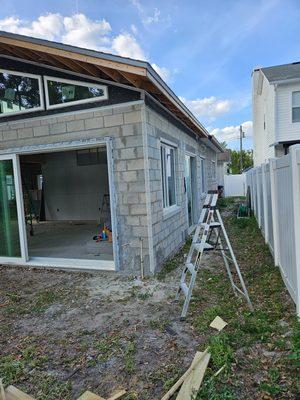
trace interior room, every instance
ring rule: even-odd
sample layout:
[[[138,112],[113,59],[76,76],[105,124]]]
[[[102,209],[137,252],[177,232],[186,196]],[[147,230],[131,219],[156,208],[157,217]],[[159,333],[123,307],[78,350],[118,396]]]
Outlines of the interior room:
[[[112,229],[111,223],[107,158],[106,146],[103,147],[28,155],[21,156],[20,161],[26,226],[29,258],[40,257],[67,259],[108,260],[113,261]]]

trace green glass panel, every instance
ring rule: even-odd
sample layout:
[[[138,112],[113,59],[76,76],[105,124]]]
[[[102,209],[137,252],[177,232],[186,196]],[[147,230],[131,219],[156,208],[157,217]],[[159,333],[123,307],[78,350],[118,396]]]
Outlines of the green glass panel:
[[[17,210],[15,186],[14,181],[13,164],[13,160],[0,160],[0,256],[5,257],[21,257],[20,244]]]

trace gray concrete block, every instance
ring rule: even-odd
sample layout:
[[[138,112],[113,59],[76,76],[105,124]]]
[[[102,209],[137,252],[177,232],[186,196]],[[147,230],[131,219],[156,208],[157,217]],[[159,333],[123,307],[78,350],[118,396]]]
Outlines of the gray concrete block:
[[[31,128],[22,128],[24,129],[20,129],[16,130],[18,131],[18,138],[20,139],[24,139],[28,138],[33,137],[33,129]]]
[[[102,128],[104,126],[104,122],[103,117],[93,117],[95,118],[87,119],[84,121],[85,127],[85,129],[90,130],[88,129],[93,129]]]
[[[33,129],[34,136],[46,136],[50,134],[50,132],[49,125],[43,125],[35,127]]]
[[[105,127],[109,127],[121,125],[123,124],[123,114],[116,114],[114,115],[110,115],[104,116],[104,125]]]
[[[49,128],[50,134],[58,134],[65,133],[67,129],[66,124],[65,122],[62,122],[58,123],[50,124]]]
[[[75,121],[71,121],[67,122],[67,131],[70,132],[83,131],[84,129],[84,121],[82,120],[73,120]]]
[[[131,112],[126,112],[124,115],[124,122],[125,124],[129,124],[141,122],[141,111],[135,111]]]

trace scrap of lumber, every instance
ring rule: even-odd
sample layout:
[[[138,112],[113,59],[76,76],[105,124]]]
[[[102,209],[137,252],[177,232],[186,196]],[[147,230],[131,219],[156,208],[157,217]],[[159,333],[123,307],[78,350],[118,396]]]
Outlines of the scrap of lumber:
[[[192,365],[195,369],[190,373],[183,383],[176,399],[177,400],[184,400],[191,399],[193,395],[197,393],[200,387],[203,380],[204,375],[210,359],[211,355],[212,354],[208,353],[202,358],[200,362],[197,363],[197,360],[202,353],[197,352],[194,358]]]
[[[5,399],[8,400],[34,400],[34,398],[30,396],[18,389],[12,385],[9,385],[5,390]]]
[[[211,327],[218,330],[219,331],[221,331],[227,324],[221,317],[217,316],[216,316],[214,320],[211,322],[210,327]]]
[[[1,398],[0,399],[2,400],[6,400],[6,395],[5,397],[3,382],[1,378],[0,379],[0,394]]]
[[[83,393],[77,400],[105,400],[104,398],[93,393],[89,391],[87,391]]]
[[[179,388],[187,378],[195,369],[201,361],[205,358],[208,353],[209,348],[208,348],[202,353],[200,353],[200,352],[196,354],[197,356],[196,360],[193,366],[193,362],[191,365],[185,373],[179,379],[172,387],[162,398],[161,400],[169,400],[172,396]]]
[[[120,390],[106,400],[116,400],[120,398],[121,397],[126,394],[126,390],[122,389],[123,390]]]

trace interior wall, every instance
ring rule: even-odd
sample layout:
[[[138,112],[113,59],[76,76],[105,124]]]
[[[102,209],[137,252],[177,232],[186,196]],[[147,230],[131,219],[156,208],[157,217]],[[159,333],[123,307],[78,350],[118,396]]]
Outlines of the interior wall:
[[[76,151],[66,151],[68,152],[51,153],[45,154],[42,166],[42,171],[44,182],[45,211],[47,220],[99,220],[100,216],[100,210],[102,205],[103,195],[109,193],[108,175],[107,164],[101,164],[82,166],[77,165]]]

